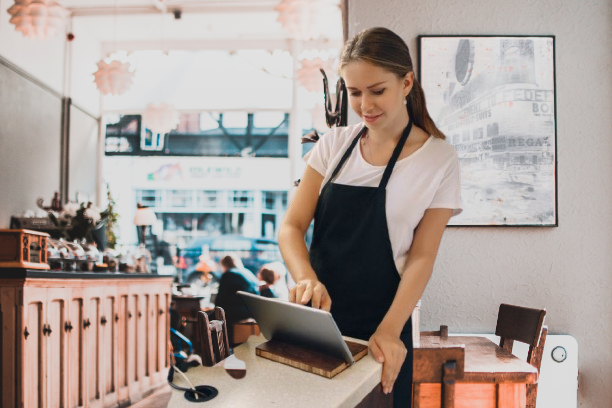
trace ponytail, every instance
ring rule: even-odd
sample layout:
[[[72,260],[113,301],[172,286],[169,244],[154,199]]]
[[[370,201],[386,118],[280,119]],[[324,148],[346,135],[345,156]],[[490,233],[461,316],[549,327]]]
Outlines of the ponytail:
[[[406,104],[410,118],[413,122],[416,125],[427,132],[427,133],[443,140],[446,139],[445,135],[439,130],[430,116],[427,110],[424,91],[415,77],[411,91],[406,98],[407,102]]]

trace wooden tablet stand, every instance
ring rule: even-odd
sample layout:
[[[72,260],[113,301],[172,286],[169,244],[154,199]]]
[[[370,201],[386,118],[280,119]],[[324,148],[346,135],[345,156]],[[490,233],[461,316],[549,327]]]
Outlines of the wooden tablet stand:
[[[326,354],[299,346],[276,340],[271,340],[256,346],[256,354],[261,357],[284,364],[309,372],[328,378],[332,378],[344,370],[349,366],[343,359],[327,355]],[[344,340],[356,362],[368,354],[368,346],[358,343]]]

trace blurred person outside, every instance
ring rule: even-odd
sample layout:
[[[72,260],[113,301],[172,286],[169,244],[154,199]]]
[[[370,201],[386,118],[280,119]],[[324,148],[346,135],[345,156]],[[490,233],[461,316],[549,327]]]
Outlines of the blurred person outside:
[[[252,272],[245,268],[240,258],[235,253],[228,253],[219,261],[222,273],[217,294],[215,301],[215,305],[224,309],[228,331],[228,335],[231,343],[233,336],[233,326],[236,322],[252,317],[241,298],[237,295],[237,291],[242,291],[254,294],[259,295],[259,281]]]
[[[265,267],[265,264],[260,270],[258,274],[258,278],[261,282],[260,288],[259,288],[261,296],[269,298],[278,298],[273,289],[275,281],[279,279],[272,270]]]
[[[288,301],[289,297],[289,289],[295,285],[295,284],[291,278],[287,273],[287,270],[283,263],[278,261],[274,261],[263,265],[260,272],[265,268],[273,272],[275,277],[274,284],[270,286],[277,298],[283,300]]]

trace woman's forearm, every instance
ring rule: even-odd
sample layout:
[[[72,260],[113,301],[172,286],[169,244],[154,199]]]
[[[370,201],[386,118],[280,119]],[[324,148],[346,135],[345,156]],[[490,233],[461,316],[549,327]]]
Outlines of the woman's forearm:
[[[317,276],[310,263],[308,250],[304,238],[305,233],[298,228],[289,224],[283,223],[279,232],[279,246],[282,256],[289,271],[293,279],[297,282],[301,280],[310,279],[316,280]]]
[[[411,315],[427,284],[431,276],[433,268],[434,261],[426,257],[409,262],[406,268],[391,306],[384,318],[379,327],[388,331],[399,337],[403,328]]]

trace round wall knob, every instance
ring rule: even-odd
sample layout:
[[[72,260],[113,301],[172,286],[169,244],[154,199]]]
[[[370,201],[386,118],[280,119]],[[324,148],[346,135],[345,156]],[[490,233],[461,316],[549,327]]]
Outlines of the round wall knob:
[[[565,349],[561,346],[557,346],[552,350],[551,355],[553,360],[559,363],[565,361],[567,357],[567,353]]]

